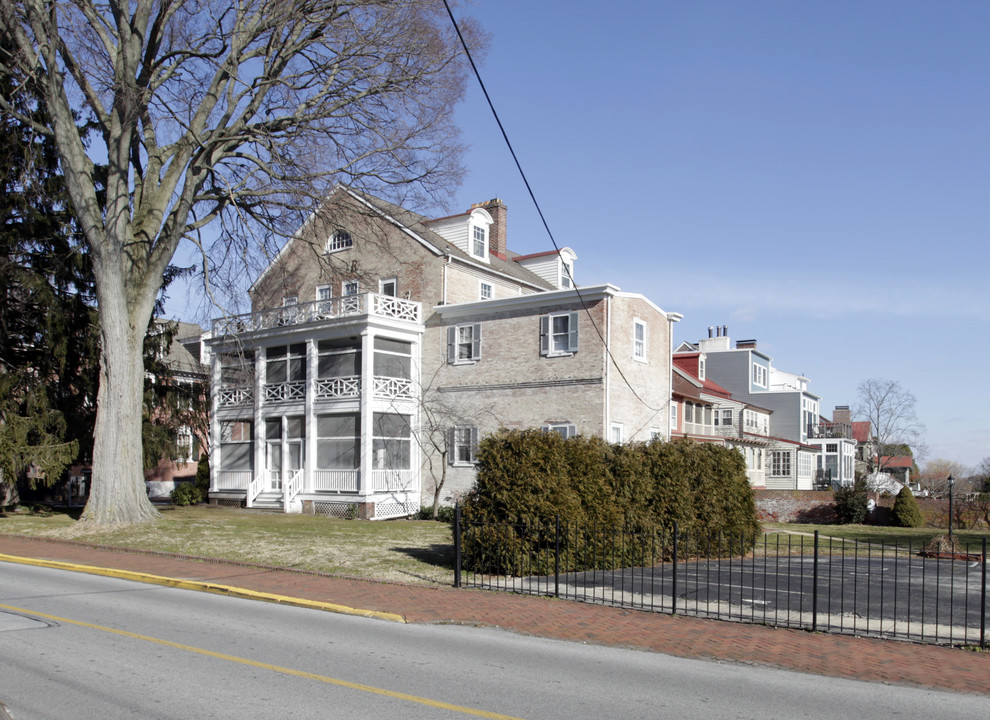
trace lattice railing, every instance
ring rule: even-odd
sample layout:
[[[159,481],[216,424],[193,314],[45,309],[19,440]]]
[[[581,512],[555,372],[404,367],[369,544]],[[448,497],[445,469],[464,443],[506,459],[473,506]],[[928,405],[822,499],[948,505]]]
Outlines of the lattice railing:
[[[265,401],[270,402],[305,400],[306,385],[305,381],[295,381],[291,382],[269,384],[265,386]]]
[[[242,386],[240,387],[221,387],[217,393],[218,404],[221,406],[233,406],[251,404],[253,403],[254,393],[252,388],[248,386]]]
[[[373,293],[365,293],[319,300],[312,302],[275,308],[213,320],[213,334],[218,336],[278,328],[310,322],[316,322],[367,314],[416,323],[420,322],[421,306],[419,302]]]
[[[411,399],[415,398],[415,387],[413,382],[409,379],[389,377],[377,376],[374,379],[374,395],[377,397]]]
[[[345,376],[331,378],[317,379],[316,384],[316,395],[317,399],[329,399],[358,396],[360,393],[360,376]]]

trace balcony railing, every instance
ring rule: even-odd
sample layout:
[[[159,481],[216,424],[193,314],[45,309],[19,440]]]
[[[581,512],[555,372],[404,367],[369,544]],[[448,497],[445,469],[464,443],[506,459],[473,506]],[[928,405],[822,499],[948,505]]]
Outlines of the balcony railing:
[[[253,403],[254,397],[253,388],[241,386],[239,387],[221,387],[217,393],[218,406],[226,406],[249,405]]]
[[[364,315],[370,315],[419,324],[421,315],[421,303],[414,301],[373,293],[364,293],[269,309],[228,317],[215,319],[212,324],[213,336],[220,336],[287,327],[305,323],[318,322]]]
[[[852,439],[851,425],[843,423],[821,423],[808,425],[808,435],[809,439]]]

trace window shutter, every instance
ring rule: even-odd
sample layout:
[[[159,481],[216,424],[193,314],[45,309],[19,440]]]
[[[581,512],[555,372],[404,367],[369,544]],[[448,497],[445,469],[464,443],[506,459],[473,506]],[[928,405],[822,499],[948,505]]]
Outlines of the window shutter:
[[[449,326],[447,334],[447,359],[448,363],[453,363],[456,358],[456,338],[457,330],[456,326]]]
[[[447,459],[448,465],[454,465],[456,461],[456,427],[450,427],[447,431]]]
[[[578,312],[571,312],[569,315],[569,321],[568,325],[569,331],[569,337],[568,348],[570,352],[578,352]]]
[[[471,427],[471,442],[470,459],[472,463],[476,462],[476,454],[479,441],[479,431],[477,427]]]
[[[540,351],[541,355],[547,355],[549,352],[549,332],[550,318],[547,314],[540,317]]]
[[[481,323],[477,323],[473,325],[472,339],[473,337],[472,348],[472,359],[477,360],[481,359]]]

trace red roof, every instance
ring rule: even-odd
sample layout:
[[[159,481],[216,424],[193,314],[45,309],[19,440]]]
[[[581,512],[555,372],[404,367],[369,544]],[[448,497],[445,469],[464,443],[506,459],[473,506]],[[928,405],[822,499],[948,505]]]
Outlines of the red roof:
[[[713,381],[706,379],[703,380],[698,377],[698,359],[701,353],[696,352],[692,353],[675,353],[673,356],[674,365],[697,381],[701,383],[705,392],[721,396],[725,398],[731,398],[731,393],[727,390]]]
[[[556,250],[550,250],[531,254],[523,255],[519,255],[513,258],[516,261],[533,258],[559,254]]]
[[[914,464],[914,459],[909,456],[881,456],[881,464],[883,467],[894,468],[912,468]]]
[[[870,421],[855,421],[851,423],[852,429],[852,437],[859,443],[865,443],[869,441],[870,437],[870,429],[871,425]]]

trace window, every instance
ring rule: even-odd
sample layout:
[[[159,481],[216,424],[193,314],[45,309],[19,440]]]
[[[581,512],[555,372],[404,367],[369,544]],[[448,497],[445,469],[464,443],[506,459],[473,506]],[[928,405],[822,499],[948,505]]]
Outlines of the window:
[[[576,436],[577,434],[575,425],[567,422],[550,422],[542,426],[541,430],[545,433],[551,432],[555,432],[562,436],[565,439]]]
[[[379,336],[374,338],[373,375],[380,377],[402,378],[407,380],[411,378],[411,366],[412,344],[408,342],[395,340]]]
[[[340,414],[338,415],[317,415],[316,420],[316,440],[317,468],[328,470],[356,470],[360,464],[360,426],[358,414]]]
[[[331,299],[332,295],[331,286],[328,285],[316,286],[316,300],[327,300]]]
[[[731,426],[733,423],[733,411],[730,409],[716,410],[714,412],[714,426]]]
[[[645,361],[647,356],[647,341],[646,326],[645,322],[638,320],[634,320],[633,326],[634,356],[635,360]]]
[[[301,382],[306,380],[306,345],[301,343],[288,346],[269,347],[266,351],[266,384],[274,384],[292,382]]]
[[[706,365],[705,358],[699,356],[698,365],[698,377],[700,380],[704,380],[706,375]]]
[[[651,442],[663,438],[663,435],[660,429],[656,428],[650,428],[649,433],[649,437]]]
[[[453,364],[473,362],[477,362],[481,357],[481,341],[482,335],[480,322],[470,325],[454,326],[448,327],[448,362]]]
[[[549,314],[541,317],[541,333],[540,337],[541,347],[541,355],[551,356],[572,354],[578,351],[578,315],[576,311],[571,313]]]
[[[449,462],[453,465],[473,465],[476,461],[476,451],[478,443],[478,429],[474,427],[452,427],[450,431],[450,447]]]
[[[319,340],[317,347],[318,352],[317,363],[317,377],[323,379],[361,376],[361,350],[360,343],[345,339],[339,340]]]
[[[177,429],[176,447],[177,453],[173,459],[179,462],[191,462],[194,450],[193,435],[189,426],[182,426]]]
[[[570,263],[561,260],[561,277],[560,288],[568,289],[573,286],[572,275],[572,267]]]
[[[253,470],[253,422],[246,420],[220,421],[220,465],[222,470]]]
[[[814,459],[810,453],[802,452],[798,452],[798,473],[799,477],[808,478],[813,476],[813,469]]]
[[[670,411],[670,425],[672,431],[677,427],[678,423],[678,405],[672,401]]]
[[[379,293],[382,295],[396,297],[398,293],[397,288],[397,278],[390,278],[379,280]]]
[[[484,300],[493,299],[493,288],[492,284],[482,281],[480,284],[480,299]]]
[[[353,243],[351,236],[347,231],[342,230],[338,230],[329,238],[327,245],[327,252],[334,252],[352,247]]]
[[[481,226],[473,225],[472,246],[472,254],[477,257],[482,258],[487,258],[487,233],[485,228]]]
[[[767,368],[761,364],[753,363],[753,384],[758,387],[765,388],[767,387]]]
[[[774,477],[791,477],[791,452],[787,450],[785,451],[771,451],[770,466],[770,475]]]
[[[298,304],[298,296],[293,295],[291,296],[287,296],[283,297],[282,303],[283,307],[287,307],[292,306]]]
[[[624,440],[624,429],[622,423],[610,423],[609,441],[614,444],[621,444]]]
[[[410,416],[401,414],[375,412],[373,418],[373,465],[375,469],[409,469],[411,464],[410,445],[411,430]]]
[[[342,296],[351,296],[359,294],[359,281],[344,281],[342,284]]]

